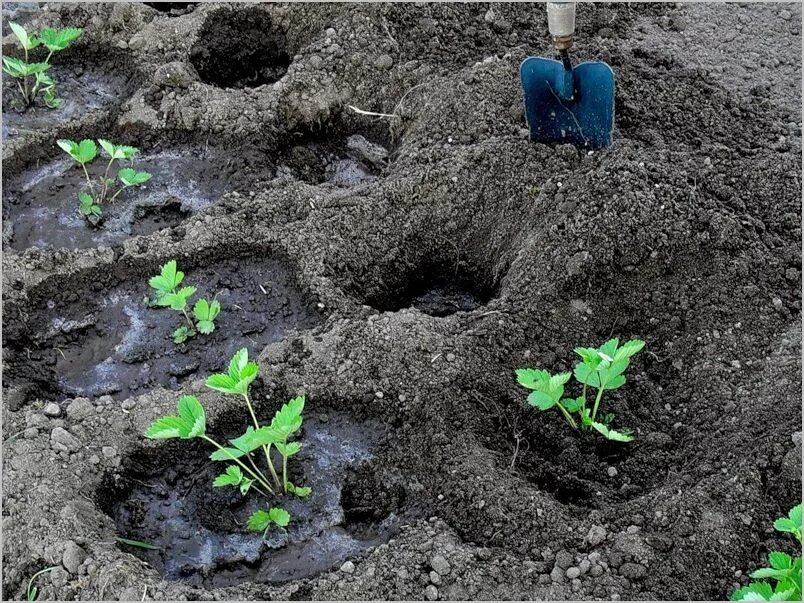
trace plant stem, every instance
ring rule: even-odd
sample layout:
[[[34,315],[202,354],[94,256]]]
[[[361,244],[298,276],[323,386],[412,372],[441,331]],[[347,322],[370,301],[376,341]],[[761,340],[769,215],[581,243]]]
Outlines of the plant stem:
[[[182,312],[189,325],[191,330],[195,332],[195,325],[188,313],[187,314],[186,308],[182,308]]]
[[[570,425],[573,429],[577,429],[577,424],[568,412],[560,402],[556,403]]]
[[[92,181],[88,173],[85,163],[81,163],[86,178],[91,191],[94,198],[94,186]]]
[[[251,454],[247,454],[246,457],[254,470],[263,480],[267,482],[268,480],[266,476],[259,470],[250,455]]]
[[[601,383],[601,386],[599,390],[594,403],[593,410],[591,418],[593,422],[596,421],[596,417],[598,409],[599,404],[602,398],[602,395],[605,390],[605,384]]]
[[[285,455],[282,455],[283,459],[283,488],[285,493],[287,493],[288,489],[287,484],[288,484],[287,475],[287,458],[289,458]]]
[[[108,190],[108,173],[114,160],[114,157],[111,157],[109,162],[104,173],[103,180],[103,187],[101,195],[101,203],[103,200]]]
[[[28,94],[28,77],[26,74],[23,79],[24,87],[24,98],[26,105],[30,106],[32,104],[32,100]],[[27,48],[24,48],[25,63],[28,64],[28,52]]]
[[[263,445],[263,447],[268,467],[278,488],[281,485],[271,460],[269,450],[269,446]],[[243,394],[243,396],[251,416],[255,429],[259,429],[260,426],[247,392]]]
[[[122,187],[109,199],[109,203],[111,204],[118,195],[125,190],[126,186]]]
[[[200,437],[207,441],[220,450],[224,452],[228,456],[257,481],[267,490],[274,495],[274,491],[268,484],[246,465],[237,458],[232,455],[229,451],[209,437],[205,435],[201,435]]]

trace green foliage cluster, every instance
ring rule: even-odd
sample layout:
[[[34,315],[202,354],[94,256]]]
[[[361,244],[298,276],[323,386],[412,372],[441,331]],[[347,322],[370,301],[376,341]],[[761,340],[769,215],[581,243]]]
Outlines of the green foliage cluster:
[[[598,413],[604,391],[617,389],[626,383],[625,372],[629,365],[631,357],[643,349],[646,342],[636,339],[619,346],[619,339],[615,338],[608,341],[598,348],[576,348],[575,352],[581,357],[581,361],[575,367],[573,373],[566,372],[553,375],[546,370],[525,368],[516,370],[518,383],[531,391],[527,400],[530,405],[541,411],[545,411],[555,407],[561,412],[570,426],[574,429],[594,429],[609,440],[628,442],[634,440],[629,431],[617,431],[611,428],[614,417],[611,413],[604,415],[598,421]],[[573,398],[564,398],[565,386],[573,375],[578,382],[584,386],[581,396]],[[597,390],[591,410],[587,405],[587,393],[589,388]],[[572,415],[577,415],[580,421],[576,421]]]
[[[778,551],[771,551],[768,556],[768,560],[770,567],[757,570],[751,573],[751,577],[757,579],[768,579],[774,581],[773,585],[767,582],[753,582],[748,585],[737,590],[730,596],[732,601],[802,601],[802,559],[801,555],[794,557],[786,553]],[[791,534],[798,542],[800,551],[802,543],[802,505],[800,504],[790,510],[787,517],[778,518],[774,523],[774,528],[778,531]]]
[[[105,139],[98,139],[97,141],[109,158],[104,174],[97,181],[90,177],[87,166],[92,163],[97,156],[97,147],[94,140],[86,139],[79,142],[66,139],[59,139],[56,144],[83,168],[89,191],[82,191],[78,193],[79,205],[79,211],[91,224],[96,225],[100,222],[103,214],[103,205],[114,201],[125,189],[143,184],[149,181],[152,177],[150,173],[136,170],[131,167],[126,167],[119,170],[117,174],[117,180],[108,176],[115,161],[119,161],[132,159],[138,152],[137,148],[124,145],[117,145]],[[111,193],[118,180],[120,187],[107,201],[107,195]]]
[[[3,72],[16,79],[22,98],[25,107],[30,107],[35,103],[37,96],[41,91],[44,104],[49,108],[59,108],[64,102],[57,97],[55,80],[46,73],[51,67],[50,60],[53,54],[67,48],[69,44],[79,37],[83,31],[79,28],[69,27],[59,30],[48,27],[43,28],[38,36],[34,34],[30,35],[23,26],[13,22],[9,22],[9,26],[17,39],[24,52],[24,58],[3,57]],[[50,51],[46,59],[42,62],[29,62],[29,52],[42,45]],[[33,77],[33,86],[29,81]]]
[[[167,307],[182,312],[187,324],[179,327],[173,332],[173,339],[176,344],[180,344],[199,333],[204,334],[211,334],[215,328],[215,321],[221,310],[221,303],[214,299],[210,301],[200,297],[192,307],[192,316],[188,310],[190,298],[194,295],[197,289],[193,286],[180,287],[185,274],[177,269],[177,261],[171,260],[161,267],[160,274],[151,278],[148,285],[156,291],[155,300],[148,302],[152,305]]]
[[[162,416],[152,423],[145,433],[146,437],[153,439],[179,438],[184,439],[202,438],[217,449],[209,456],[212,461],[231,463],[213,480],[213,487],[236,487],[244,496],[253,490],[266,497],[287,493],[306,498],[311,492],[311,488],[295,486],[288,479],[287,461],[301,450],[301,443],[290,440],[302,426],[302,415],[305,399],[301,396],[292,399],[278,410],[269,425],[260,425],[253,408],[249,393],[250,386],[259,374],[259,365],[248,360],[248,352],[244,347],[234,355],[229,364],[227,372],[209,376],[205,385],[211,389],[243,398],[253,424],[240,436],[229,441],[230,446],[225,446],[212,439],[206,432],[206,421],[204,408],[195,396],[183,396],[178,402],[176,416]],[[284,529],[290,522],[290,514],[281,507],[274,506],[265,510],[257,510],[248,520],[248,529],[265,533],[273,524]],[[273,446],[282,458],[282,477],[280,478],[272,461],[271,452]],[[252,453],[262,449],[270,479],[259,467]]]

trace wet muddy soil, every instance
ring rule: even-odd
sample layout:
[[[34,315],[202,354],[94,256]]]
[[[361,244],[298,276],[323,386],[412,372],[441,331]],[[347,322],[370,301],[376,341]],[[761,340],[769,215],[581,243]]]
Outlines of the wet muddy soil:
[[[376,423],[355,423],[347,414],[317,411],[307,420],[297,439],[302,443],[302,452],[290,461],[290,482],[312,488],[311,496],[303,499],[292,496],[274,496],[267,500],[259,495],[244,497],[236,489],[211,488],[212,481],[227,465],[207,460],[209,451],[202,446],[185,443],[178,445],[164,444],[135,455],[128,464],[125,479],[111,480],[98,493],[100,503],[114,519],[122,536],[145,542],[159,548],[149,551],[138,551],[123,543],[121,547],[135,553],[170,578],[210,587],[231,586],[246,580],[260,582],[280,582],[310,576],[340,564],[347,559],[387,540],[401,520],[402,509],[377,509],[378,513],[355,516],[350,507],[352,480],[367,480],[374,452],[383,428]],[[245,530],[248,517],[255,511],[279,504],[293,515],[293,523],[285,530],[274,526],[265,535]],[[278,456],[273,461],[278,468],[282,466]],[[171,458],[169,465],[165,464],[166,452]]]
[[[90,298],[78,292],[65,292],[48,300],[42,307],[31,309],[37,329],[28,334],[27,343],[16,351],[19,372],[35,375],[38,385],[58,398],[73,396],[95,397],[109,395],[122,399],[157,386],[177,389],[185,379],[199,378],[224,369],[229,359],[238,348],[247,347],[253,352],[284,337],[289,330],[310,328],[317,322],[318,316],[313,304],[296,285],[292,273],[282,261],[264,257],[221,260],[202,268],[186,270],[185,283],[198,287],[191,303],[200,297],[219,300],[222,309],[212,334],[198,336],[178,345],[173,342],[173,332],[186,323],[181,313],[168,308],[150,306],[145,302],[154,296],[148,285],[149,274],[133,275],[114,288],[95,290]]]
[[[144,153],[114,166],[114,171],[129,166],[152,174],[151,180],[143,185],[123,190],[113,202],[104,204],[102,222],[97,226],[91,225],[78,211],[78,192],[89,190],[83,170],[70,159],[59,159],[25,171],[9,182],[4,191],[4,211],[6,222],[11,225],[7,230],[8,246],[20,251],[31,247],[76,249],[115,245],[134,235],[146,235],[161,229],[175,226],[191,215],[210,206],[229,188],[228,158],[214,151],[178,148],[157,153]],[[107,161],[100,156],[88,169],[90,176],[96,182],[102,177]],[[120,188],[119,181],[107,197],[111,198]]]

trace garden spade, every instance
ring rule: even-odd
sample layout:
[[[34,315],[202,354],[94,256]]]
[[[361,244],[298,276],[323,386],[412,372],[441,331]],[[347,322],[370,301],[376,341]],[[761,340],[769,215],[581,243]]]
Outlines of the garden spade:
[[[572,45],[575,26],[575,2],[547,2],[548,27],[560,60],[537,57],[528,57],[521,63],[520,72],[524,95],[526,117],[532,141],[567,143],[590,148],[599,148],[611,144],[614,115],[614,73],[608,64],[597,61],[581,63],[573,67],[568,52]]]

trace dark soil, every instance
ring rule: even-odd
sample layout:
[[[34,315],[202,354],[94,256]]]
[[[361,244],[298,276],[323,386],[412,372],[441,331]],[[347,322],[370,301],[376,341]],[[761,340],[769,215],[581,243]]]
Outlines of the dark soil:
[[[541,4],[198,4],[166,11],[139,3],[62,3],[31,17],[36,22],[85,27],[84,40],[60,66],[83,65],[90,82],[130,65],[122,94],[94,108],[36,123],[39,110],[22,114],[4,149],[3,366],[3,597],[21,599],[34,572],[57,566],[37,579],[41,599],[286,600],[723,600],[773,551],[796,552],[793,542],[770,526],[801,498],[801,8],[799,4],[583,4],[572,60],[605,60],[617,74],[614,145],[596,152],[529,142],[517,67],[526,56],[552,55]],[[205,405],[210,432],[224,439],[245,429],[243,401],[207,390],[202,381],[244,346],[261,367],[253,392],[261,419],[294,395],[306,395],[304,450],[292,478],[314,486],[312,500],[295,500],[286,542],[273,532],[266,543],[242,528],[249,511],[272,501],[213,488],[209,449],[188,441],[150,442],[141,435],[156,417],[174,412],[178,395],[192,393]],[[557,412],[535,412],[514,379],[518,367],[572,370],[577,346],[598,345],[611,337],[645,339],[647,348],[633,359],[626,385],[604,397],[604,411],[636,437],[629,445],[571,431]],[[113,137],[141,147],[145,157],[182,151],[152,166],[159,174],[141,198],[128,197],[100,231],[62,225],[80,178],[46,176],[60,165],[56,137]],[[214,333],[177,347],[169,340],[180,315],[144,306],[148,277],[173,257],[204,296],[218,295],[224,306]],[[151,552],[115,543],[116,536],[149,541],[161,547]],[[190,195],[170,191],[194,174],[199,184]]]

